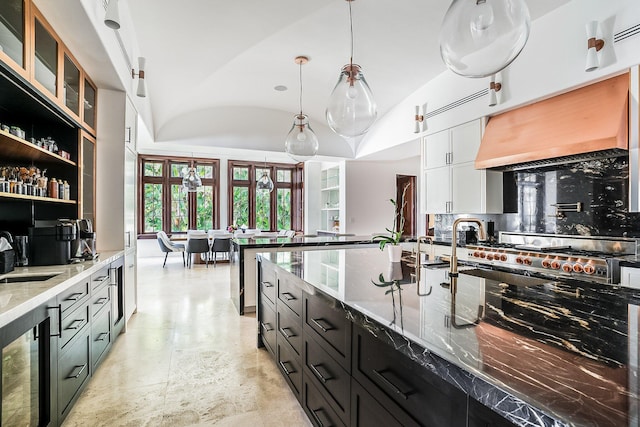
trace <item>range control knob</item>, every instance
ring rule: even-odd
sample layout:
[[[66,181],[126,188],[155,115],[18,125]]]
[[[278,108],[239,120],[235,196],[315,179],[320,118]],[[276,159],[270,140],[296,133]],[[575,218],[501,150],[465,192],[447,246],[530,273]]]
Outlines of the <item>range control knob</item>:
[[[594,265],[590,262],[586,264],[583,269],[585,273],[590,275],[595,273],[596,269]]]
[[[552,261],[551,261],[550,265],[552,269],[560,269],[561,265],[560,261],[557,257]]]
[[[486,256],[486,258],[488,261],[492,261],[494,259],[494,255],[492,253],[488,253]]]
[[[508,258],[507,255],[503,253],[503,254],[500,255],[500,260],[504,262],[506,262]]]
[[[525,257],[523,260],[523,264],[529,266],[533,265],[532,264],[532,259],[528,257]]]
[[[521,264],[525,263],[524,262],[523,257],[519,255],[519,256],[516,257],[516,263]]]
[[[581,273],[584,271],[584,267],[581,260],[578,260],[573,266],[573,271],[576,273]]]
[[[563,265],[562,263],[562,270],[567,273],[569,273],[573,271],[573,267],[571,263],[567,262],[566,261]]]
[[[543,268],[547,268],[547,269],[551,268],[551,262],[552,264],[550,257],[547,256],[544,260],[543,258],[542,264],[541,262]]]
[[[481,257],[479,258],[484,258],[482,259],[486,258],[486,256],[485,252],[480,252],[479,256]]]

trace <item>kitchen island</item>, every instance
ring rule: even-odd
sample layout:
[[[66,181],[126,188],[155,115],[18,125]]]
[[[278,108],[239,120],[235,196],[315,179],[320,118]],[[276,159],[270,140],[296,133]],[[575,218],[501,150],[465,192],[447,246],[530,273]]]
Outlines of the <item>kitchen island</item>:
[[[292,238],[282,237],[275,237],[263,238],[256,236],[249,238],[237,237],[232,240],[230,258],[231,262],[230,273],[230,289],[233,302],[240,315],[250,312],[255,312],[256,304],[256,254],[262,252],[275,251],[273,252],[288,251],[298,248],[300,250],[315,250],[337,245],[348,247],[356,245],[362,245],[377,246],[377,243],[372,242],[370,236],[297,236]]]
[[[474,266],[462,267],[455,299],[451,294],[446,269],[423,270],[419,290],[409,258],[397,265],[389,263],[386,254],[374,248],[262,254],[259,318],[259,344],[276,349],[273,353],[294,392],[298,389],[294,366],[299,358],[301,374],[300,401],[313,422],[318,413],[312,398],[316,394],[326,398],[325,414],[334,413],[346,425],[359,425],[358,417],[364,415],[357,405],[365,389],[402,424],[425,424],[423,420],[433,412],[442,425],[465,425],[481,425],[495,413],[503,422],[492,420],[488,425],[545,426],[638,426],[638,356],[640,291],[625,287],[595,284],[588,286],[540,279],[535,285],[515,286],[473,276]],[[337,352],[325,344],[331,361],[345,357],[344,370],[351,378],[350,389],[351,403],[335,404],[340,400],[321,379],[328,376],[324,367],[317,376],[318,367],[329,364],[308,364],[309,350],[323,333],[330,334],[340,318],[348,320],[350,350]],[[418,388],[406,384],[423,374],[429,383],[443,382],[436,389],[447,395],[445,399],[424,398],[413,408],[410,403]],[[304,346],[297,357],[295,351],[295,320],[282,331],[281,319],[295,319],[295,310],[299,311]],[[331,309],[321,316],[312,315],[318,299]],[[368,340],[377,343],[376,351],[360,352]],[[273,310],[277,325],[270,337],[269,316]],[[368,375],[364,366],[368,364],[381,364]],[[274,283],[278,283],[274,296],[268,295]],[[297,298],[302,301],[296,309]]]

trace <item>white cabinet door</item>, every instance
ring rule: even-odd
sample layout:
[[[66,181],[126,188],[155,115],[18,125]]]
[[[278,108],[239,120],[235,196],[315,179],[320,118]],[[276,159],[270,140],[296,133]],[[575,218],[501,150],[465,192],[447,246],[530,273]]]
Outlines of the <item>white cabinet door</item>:
[[[426,140],[424,153],[425,159],[423,164],[426,169],[444,166],[448,164],[448,158],[450,151],[450,138],[449,129],[426,137],[425,142]]]
[[[137,309],[137,270],[136,249],[134,248],[125,251],[124,280],[124,293],[125,325],[133,314]]]
[[[451,129],[451,135],[452,159],[449,161],[453,164],[465,163],[470,162],[474,162],[481,142],[482,135],[481,120],[474,120],[474,121],[455,127]]]
[[[125,233],[124,240],[124,244],[125,248],[135,247],[137,235],[136,228],[136,197],[137,157],[135,153],[125,148],[124,204],[124,229]]]
[[[451,180],[452,184],[452,213],[464,213],[468,214],[481,213],[483,210],[483,188],[485,188],[484,176],[483,171],[476,170],[473,163],[467,163],[463,164],[457,164],[452,166]]]
[[[640,268],[626,267],[620,267],[621,279],[621,285],[640,289]]]
[[[451,169],[448,165],[440,168],[430,169],[425,171],[425,179],[426,183],[425,194],[425,202],[426,212],[431,213],[449,213],[451,201],[450,194],[450,179]]]

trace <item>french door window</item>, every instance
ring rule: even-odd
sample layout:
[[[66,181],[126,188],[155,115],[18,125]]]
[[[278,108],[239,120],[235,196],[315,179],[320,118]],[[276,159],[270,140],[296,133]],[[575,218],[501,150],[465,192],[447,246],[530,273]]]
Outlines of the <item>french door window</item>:
[[[141,193],[139,198],[141,206],[140,230],[145,234],[155,233],[162,230],[169,234],[185,232],[190,229],[206,230],[219,228],[219,160],[213,159],[169,158],[156,156],[140,156],[141,182]],[[192,192],[187,191],[182,183],[183,178],[192,166],[202,181],[202,186]]]
[[[246,226],[247,228],[274,231],[285,229],[302,230],[302,164],[295,165],[272,163],[254,163],[231,160],[229,164],[229,199],[228,222],[239,227]],[[270,192],[257,189],[257,181],[266,172],[274,184],[274,190]]]

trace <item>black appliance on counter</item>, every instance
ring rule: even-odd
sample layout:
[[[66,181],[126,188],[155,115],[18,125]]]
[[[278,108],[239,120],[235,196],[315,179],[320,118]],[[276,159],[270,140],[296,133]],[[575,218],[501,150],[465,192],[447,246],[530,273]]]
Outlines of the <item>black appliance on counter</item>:
[[[37,221],[35,227],[29,227],[30,254],[29,259],[30,265],[36,266],[68,264],[72,257],[72,244],[77,238],[78,234],[76,220],[59,219],[55,221]]]

